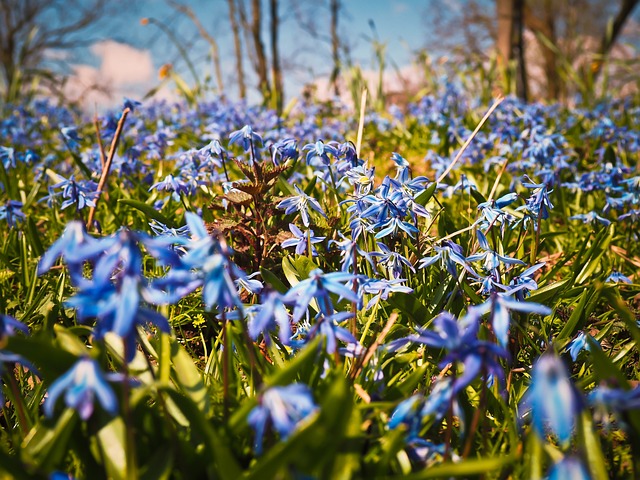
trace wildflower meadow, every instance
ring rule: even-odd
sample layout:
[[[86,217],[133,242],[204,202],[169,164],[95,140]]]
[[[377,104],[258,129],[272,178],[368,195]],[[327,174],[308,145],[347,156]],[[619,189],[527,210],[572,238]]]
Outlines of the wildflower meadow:
[[[2,378],[0,469],[8,478],[217,479],[379,478],[594,479],[640,478],[639,312],[640,308],[640,105],[631,97],[572,105],[524,103],[513,97],[474,97],[456,82],[441,82],[435,90],[403,108],[368,109],[365,100],[358,115],[337,102],[291,104],[283,113],[221,98],[188,104],[130,100],[95,118],[41,99],[8,107],[0,122],[0,371]]]

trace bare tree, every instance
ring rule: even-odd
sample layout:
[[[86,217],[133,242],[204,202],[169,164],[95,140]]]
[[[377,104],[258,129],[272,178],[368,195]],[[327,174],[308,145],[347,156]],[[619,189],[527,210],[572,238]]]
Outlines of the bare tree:
[[[262,19],[261,0],[252,0],[251,5],[251,13],[252,17],[250,26],[250,30],[254,48],[256,65],[256,73],[258,77],[258,81],[259,89],[265,98],[265,101],[270,96],[271,89],[267,71],[267,61],[264,44],[262,40]]]
[[[546,82],[546,98],[550,100],[560,99],[563,89],[558,71],[557,58],[557,46],[558,40],[556,31],[557,31],[555,19],[558,14],[551,0],[544,0],[542,14],[535,14],[531,8],[526,7],[524,12],[526,25],[530,30],[538,35],[543,37],[546,41],[541,43],[540,47],[542,52],[544,69]]]
[[[239,96],[242,100],[246,98],[246,87],[242,54],[242,47],[240,35],[240,29],[237,16],[235,0],[228,0],[229,15],[231,27],[233,35],[234,45],[234,50],[236,62],[236,69],[238,80]]]
[[[500,60],[503,64],[505,69],[512,58],[512,39],[514,12],[514,2],[511,0],[496,0],[497,26],[497,33],[496,46]]]
[[[107,7],[113,5],[106,0],[94,0],[90,2],[79,0],[0,0],[0,85],[4,102],[14,101],[34,79],[55,85],[62,82],[63,70],[59,63],[64,61],[64,53],[81,46],[89,45],[96,40],[87,35],[89,29],[106,16]],[[52,57],[58,57],[58,66],[52,64]]]
[[[330,82],[334,90],[335,97],[340,95],[338,83],[340,72],[340,39],[338,35],[338,22],[340,7],[341,7],[340,0],[330,0],[330,22],[331,26],[330,30],[331,34],[331,44],[333,67],[330,78]]]
[[[278,29],[279,31],[278,0],[270,0],[270,33],[272,73],[273,87],[272,96],[275,101],[275,107],[279,114],[282,111],[283,101],[283,80],[279,54]]]
[[[631,14],[638,4],[640,0],[622,0],[619,10],[612,22],[611,28],[607,30],[603,36],[600,48],[598,52],[602,58],[606,57],[617,40]],[[598,75],[601,70],[603,62],[599,61],[595,63],[594,75]]]
[[[224,95],[224,85],[220,61],[219,50],[218,44],[214,37],[210,34],[200,21],[198,17],[190,7],[174,0],[170,0],[169,2],[175,9],[188,17],[196,27],[201,37],[205,39],[209,44],[211,48],[211,52],[215,75],[219,93]]]

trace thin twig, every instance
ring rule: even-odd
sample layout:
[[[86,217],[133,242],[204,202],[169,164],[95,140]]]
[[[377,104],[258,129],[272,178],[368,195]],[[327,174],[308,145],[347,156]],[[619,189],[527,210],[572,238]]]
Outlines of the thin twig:
[[[96,209],[107,180],[111,166],[123,128],[127,116],[130,111],[130,108],[125,108],[118,122],[116,130],[112,141],[107,159],[103,168],[97,191],[97,195],[95,201],[95,206],[91,207],[86,225],[88,230],[92,226]]]
[[[509,160],[510,159],[506,158],[502,166],[494,183],[491,191],[489,195],[488,201],[490,202],[492,201],[497,189],[499,183],[502,176],[506,169]]]
[[[494,103],[486,113],[477,126],[473,132],[465,142],[454,159],[443,173],[439,177],[436,182],[441,183],[443,179],[447,176],[461,157],[464,152],[467,148],[493,112],[502,102],[505,98],[500,96],[496,98]]]
[[[360,156],[361,146],[363,134],[365,113],[366,109],[367,94],[367,90],[365,87],[362,92],[361,100],[360,105],[360,114],[356,145],[356,152],[358,159]]]
[[[101,132],[98,120],[97,113],[94,113],[94,127],[96,131],[97,140],[99,148],[100,153],[101,167],[104,169],[106,161],[106,157],[102,140],[101,136]]]
[[[358,362],[355,363],[350,375],[352,380],[356,378],[362,370],[368,363],[379,345],[382,344],[386,336],[389,332],[391,328],[397,320],[398,315],[395,311],[390,316],[381,332],[373,343],[369,347],[365,353]]]

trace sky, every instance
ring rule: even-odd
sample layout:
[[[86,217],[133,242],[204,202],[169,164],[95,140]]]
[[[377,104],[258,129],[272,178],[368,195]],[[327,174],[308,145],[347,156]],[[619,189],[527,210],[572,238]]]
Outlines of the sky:
[[[184,60],[164,30],[169,30],[187,50],[200,78],[213,74],[212,64],[208,58],[209,46],[200,37],[192,21],[172,8],[167,0],[129,0],[126,8],[115,12],[108,22],[102,23],[90,33],[97,42],[76,54],[67,90],[71,95],[85,93],[85,103],[108,106],[119,101],[117,97],[125,96],[140,97],[160,83],[158,72],[163,64],[171,63],[189,84],[195,83]],[[411,63],[416,49],[423,46],[427,37],[423,15],[429,10],[430,0],[387,1],[383,0],[344,0],[339,23],[340,36],[349,43],[351,60],[372,73],[376,69],[372,44],[375,37],[386,46],[385,57],[389,67],[405,67]],[[280,44],[283,67],[285,71],[285,90],[290,97],[299,93],[305,84],[328,76],[332,66],[329,42],[329,20],[328,1],[308,0],[298,1],[280,0],[281,31]],[[237,95],[235,84],[235,60],[226,0],[180,0],[190,7],[219,44],[225,87],[229,96]],[[97,92],[87,94],[86,87],[96,82],[104,84],[112,91],[110,96]],[[159,92],[158,97],[171,99],[175,96],[174,86],[168,85]],[[263,8],[263,24],[266,46],[268,51],[267,31],[269,15],[265,4]],[[258,100],[257,91],[253,87],[250,99]],[[139,23],[142,18],[153,19],[146,26]],[[248,58],[245,62],[245,72],[252,72]],[[256,84],[254,77],[250,77],[249,84]],[[296,13],[293,4],[300,5]],[[301,25],[300,18],[309,25]]]
[[[118,105],[123,97],[139,99],[152,89],[160,85],[159,70],[168,62],[192,86],[195,81],[174,42],[185,48],[200,80],[214,74],[208,46],[191,20],[171,6],[171,1],[177,1],[188,6],[219,45],[226,95],[232,98],[237,97],[235,60],[232,34],[228,18],[227,0],[107,0],[113,10],[87,34],[96,42],[76,52],[72,59],[70,79],[65,89],[71,99],[82,96],[85,107],[104,109]],[[432,32],[434,18],[441,18],[458,13],[468,4],[468,0],[343,0],[339,23],[339,36],[348,44],[352,63],[359,65],[374,85],[377,68],[373,47],[375,39],[385,46],[385,59],[387,66],[384,85],[392,89],[402,89],[395,72],[400,71],[407,78],[416,77],[419,73],[414,62],[417,51],[426,47],[433,59],[447,54],[443,40]],[[300,94],[304,85],[312,82],[317,85],[319,96],[329,98],[328,78],[332,65],[329,37],[329,0],[280,0],[280,47],[287,100]],[[249,59],[245,58],[244,64],[251,103],[260,100]],[[174,83],[165,81],[154,98],[179,99]],[[263,39],[269,53],[268,30],[269,13],[267,0],[263,0]],[[495,8],[495,0],[475,0],[492,15]],[[639,31],[640,7],[630,23]],[[93,84],[103,85],[108,94],[88,89]],[[146,25],[140,24],[143,18],[151,19]],[[450,39],[455,39],[456,32],[452,30]],[[77,0],[89,3],[95,0]]]

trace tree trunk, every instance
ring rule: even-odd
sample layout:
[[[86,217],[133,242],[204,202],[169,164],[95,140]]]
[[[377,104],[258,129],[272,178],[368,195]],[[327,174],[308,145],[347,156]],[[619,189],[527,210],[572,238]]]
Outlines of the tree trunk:
[[[270,28],[272,71],[273,88],[272,95],[275,101],[275,107],[279,115],[282,112],[283,102],[283,81],[279,55],[278,38],[279,23],[278,10],[278,0],[270,0],[270,15],[271,19]]]
[[[504,68],[508,68],[508,64],[512,58],[513,21],[514,17],[513,12],[514,8],[514,4],[513,0],[496,0],[497,12],[497,23],[498,27],[497,34],[497,48],[501,64]]]
[[[230,21],[233,35],[235,56],[236,58],[236,67],[239,95],[240,99],[246,99],[246,88],[242,55],[242,48],[240,36],[240,32],[235,5],[235,0],[228,0],[229,14]]]
[[[525,4],[524,14],[525,25],[533,32],[543,37],[552,45],[557,45],[557,40],[555,30],[555,15],[552,0],[546,0],[544,6],[545,10],[545,14],[544,18],[539,18]],[[546,98],[549,100],[558,100],[562,88],[560,79],[558,73],[556,60],[556,52],[549,46],[545,43],[539,42],[541,51],[543,56],[546,85]]]
[[[609,53],[623,29],[626,22],[634,9],[638,4],[640,0],[622,0],[622,4],[618,13],[614,19],[610,31],[608,28],[603,37],[599,51],[600,58],[595,62],[593,70],[595,79],[601,70],[605,58]]]
[[[525,102],[528,100],[528,82],[525,55],[523,38],[524,22],[524,0],[514,0],[513,11],[512,34],[512,48],[511,53],[517,60],[516,85],[517,96]]]
[[[256,62],[256,72],[258,76],[259,88],[266,102],[269,98],[271,90],[268,77],[267,68],[267,61],[264,46],[261,35],[261,22],[262,18],[261,5],[261,0],[251,0],[252,12],[251,33],[255,50]]]
[[[333,67],[330,78],[330,83],[334,91],[334,94],[337,98],[340,94],[338,83],[338,79],[340,74],[340,58],[339,53],[340,43],[338,33],[338,17],[340,6],[340,0],[331,0],[330,4],[331,26],[330,30],[331,38],[332,57],[333,61]]]

